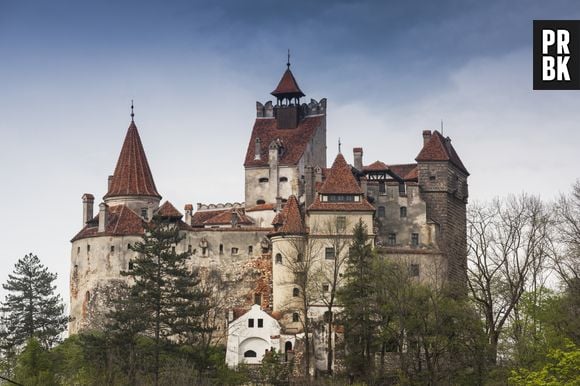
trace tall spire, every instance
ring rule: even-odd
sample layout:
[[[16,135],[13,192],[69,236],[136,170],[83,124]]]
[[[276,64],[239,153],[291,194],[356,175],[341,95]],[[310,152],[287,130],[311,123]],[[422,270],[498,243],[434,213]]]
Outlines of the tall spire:
[[[133,112],[131,113],[132,120],[128,129],[112,178],[110,182],[108,191],[104,198],[124,196],[147,196],[161,198],[156,188],[153,178],[139,134],[133,118]]]
[[[306,96],[300,89],[290,69],[290,50],[288,50],[287,64],[287,68],[284,73],[278,85],[275,90],[270,93],[277,98],[279,105],[285,98],[290,102],[294,99],[297,105],[299,102],[299,98]]]

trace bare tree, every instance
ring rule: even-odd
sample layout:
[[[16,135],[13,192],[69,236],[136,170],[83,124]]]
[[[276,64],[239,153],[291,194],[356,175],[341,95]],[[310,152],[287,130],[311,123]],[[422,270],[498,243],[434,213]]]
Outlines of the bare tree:
[[[472,206],[468,213],[468,284],[470,292],[484,318],[490,353],[490,362],[496,363],[500,336],[506,324],[517,310],[518,304],[524,292],[528,290],[536,291],[542,284],[545,279],[543,275],[549,244],[549,217],[545,208],[539,198],[525,195],[510,197],[504,200],[497,199],[489,204]]]
[[[580,180],[577,180],[569,194],[561,194],[554,206],[555,222],[555,228],[556,232],[555,239],[556,244],[553,250],[553,260],[555,264],[555,268],[561,278],[567,286],[571,286],[573,282],[580,282]]]

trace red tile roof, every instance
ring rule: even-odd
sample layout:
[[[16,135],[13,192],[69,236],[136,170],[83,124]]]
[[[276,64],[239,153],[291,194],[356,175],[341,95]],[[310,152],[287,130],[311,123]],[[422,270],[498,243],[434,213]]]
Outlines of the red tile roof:
[[[350,167],[346,162],[342,154],[339,153],[330,169],[327,177],[318,191],[319,193],[330,194],[362,194],[362,191],[355,178]]]
[[[323,120],[323,116],[314,116],[304,118],[295,129],[278,129],[277,124],[277,120],[272,118],[258,118],[255,122],[247,150],[245,159],[244,166],[248,167],[257,166],[268,166],[269,146],[271,142],[279,139],[283,146],[283,150],[279,157],[279,164],[284,165],[296,165],[305,152],[307,144],[312,138],[318,129],[322,124]],[[260,160],[255,159],[256,138],[260,138],[261,143]]]
[[[271,92],[271,95],[281,98],[287,97],[291,98],[296,97],[301,97],[306,96],[300,89],[294,76],[289,68],[287,68],[282,77],[278,85],[275,90]]]
[[[469,174],[456,152],[451,144],[451,140],[442,136],[437,130],[435,130],[428,141],[424,146],[415,160],[419,162],[427,161],[448,161],[467,174]]]
[[[132,121],[128,129],[117,163],[108,192],[104,197],[127,196],[150,196],[162,198],[156,189],[152,174],[148,164],[144,149],[135,123]]]
[[[417,163],[412,163],[414,164],[406,164],[390,165],[390,170],[400,177],[406,180],[408,175],[414,171],[416,175]]]
[[[183,217],[183,215],[168,201],[167,201],[162,205],[160,206],[156,213],[158,215],[162,217],[169,218],[174,218],[179,219]]]
[[[203,224],[208,226],[213,225],[252,225],[253,223],[252,219],[247,216],[242,212],[238,210],[234,209],[230,209],[207,219]]]
[[[384,171],[389,170],[389,166],[382,162],[377,160],[371,164],[366,166],[363,166],[363,171]]]
[[[205,222],[206,221],[212,218],[230,210],[232,209],[223,209],[221,210],[198,211],[192,215],[192,221],[191,223],[192,227],[203,227]]]
[[[360,202],[324,202],[320,201],[320,197],[318,195],[314,202],[308,207],[308,211],[351,211],[374,212],[375,210],[374,206],[369,203],[363,196]]]
[[[297,198],[293,195],[291,195],[281,212],[277,214],[277,215],[272,223],[275,227],[276,231],[275,233],[282,234],[305,234],[306,230]]]
[[[72,241],[84,238],[104,235],[109,236],[132,235],[143,235],[146,224],[142,219],[130,209],[123,205],[116,205],[118,206],[106,207],[106,214],[107,219],[104,233],[98,233],[98,221],[99,215],[96,216],[91,220],[87,224],[78,234],[73,237]]]

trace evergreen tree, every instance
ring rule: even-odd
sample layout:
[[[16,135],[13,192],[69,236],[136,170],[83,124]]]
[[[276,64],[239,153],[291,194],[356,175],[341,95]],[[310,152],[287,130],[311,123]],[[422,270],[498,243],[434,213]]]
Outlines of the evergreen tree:
[[[48,272],[47,268],[42,265],[38,257],[32,254],[28,254],[17,262],[13,273],[9,275],[7,283],[2,286],[8,293],[1,307],[2,315],[0,322],[6,327],[0,331],[3,335],[4,349],[12,348],[20,346],[30,338],[37,338],[45,348],[49,348],[55,343],[59,341],[60,335],[65,329],[68,318],[64,314],[64,306],[60,295],[54,293],[56,286],[52,284],[58,275]]]
[[[201,329],[200,316],[206,311],[202,305],[207,296],[198,285],[200,281],[197,271],[190,270],[186,265],[191,252],[176,252],[176,248],[183,237],[179,231],[178,224],[167,218],[155,216],[148,227],[141,241],[130,246],[138,255],[132,262],[132,269],[122,274],[133,279],[128,301],[123,299],[124,306],[115,308],[115,312],[111,315],[117,325],[122,325],[137,317],[143,324],[143,333],[154,338],[154,361],[153,368],[156,385],[159,381],[160,355],[163,346],[169,346],[177,340],[195,343]],[[135,328],[136,324],[131,322],[131,328]]]

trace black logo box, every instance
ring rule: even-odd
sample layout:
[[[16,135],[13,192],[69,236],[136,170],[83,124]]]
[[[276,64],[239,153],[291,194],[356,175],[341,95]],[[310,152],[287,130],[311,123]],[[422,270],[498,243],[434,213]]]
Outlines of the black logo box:
[[[580,20],[533,20],[533,90],[580,90]],[[568,45],[570,56],[567,66],[570,77],[569,81],[562,80],[542,81],[542,58],[544,55],[542,52],[542,31],[546,29],[555,30],[567,30],[571,36]],[[548,56],[558,56],[556,50],[556,43],[548,48]]]

